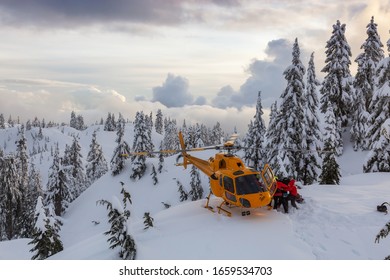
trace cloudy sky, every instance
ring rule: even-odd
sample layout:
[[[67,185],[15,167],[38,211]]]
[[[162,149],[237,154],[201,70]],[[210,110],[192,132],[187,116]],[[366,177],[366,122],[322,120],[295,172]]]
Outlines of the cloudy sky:
[[[366,38],[366,26],[373,15],[383,44],[387,42],[389,35],[390,0],[331,0],[325,1],[301,0],[132,0],[0,0],[0,112],[7,116],[19,117],[23,120],[37,116],[47,120],[68,121],[72,110],[82,114],[89,121],[94,121],[110,112],[119,112],[132,119],[137,110],[154,111],[160,108],[168,115],[188,121],[214,123],[219,120],[227,128],[234,125],[245,130],[254,113],[254,107],[258,91],[262,91],[264,111],[280,96],[286,84],[282,72],[291,62],[292,43],[297,37],[301,50],[301,60],[306,66],[310,55],[314,51],[318,79],[322,78],[321,70],[324,65],[325,43],[331,37],[332,26],[338,20],[346,25],[346,36],[352,50],[352,62],[361,51],[360,47]],[[356,67],[354,62],[351,68],[353,75]]]

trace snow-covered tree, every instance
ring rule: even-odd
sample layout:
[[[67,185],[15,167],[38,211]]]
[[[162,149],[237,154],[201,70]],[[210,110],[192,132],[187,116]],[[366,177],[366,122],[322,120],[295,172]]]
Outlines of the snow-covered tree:
[[[184,189],[183,185],[182,184],[179,180],[176,180],[177,185],[178,187],[178,191],[180,194],[180,202],[182,202],[188,200],[188,194]]]
[[[277,101],[271,104],[271,107],[269,119],[269,124],[266,132],[265,141],[265,146],[267,154],[267,161],[273,170],[279,172],[280,168],[280,160],[278,151],[280,147],[281,149],[282,139],[280,139],[281,133],[282,132],[277,129],[277,125],[279,121],[280,115],[277,108]]]
[[[143,112],[137,112],[134,123],[134,139],[132,148],[134,153],[144,152],[147,151],[151,151],[150,149],[151,145],[151,141],[148,128],[147,120]],[[131,157],[132,167],[132,172],[130,178],[136,180],[142,178],[145,173],[146,169],[146,156],[143,154],[136,154]]]
[[[159,159],[158,168],[158,173],[162,173],[163,168],[164,164],[164,153],[159,153],[159,157],[158,155]],[[160,146],[160,151],[162,150],[162,146],[163,144],[161,141]]]
[[[67,177],[63,166],[61,162],[62,160],[59,155],[59,149],[57,143],[54,153],[53,158],[53,162],[49,170],[49,176],[47,184],[46,189],[44,200],[44,205],[54,210],[56,216],[62,216],[69,204],[73,199],[73,194],[69,186]]]
[[[96,132],[95,130],[92,136],[92,141],[90,145],[90,149],[88,153],[87,158],[86,175],[90,185],[102,176],[108,171],[108,165],[101,147],[96,138]]]
[[[111,161],[111,171],[113,176],[117,175],[124,169],[126,158],[130,155],[131,151],[130,147],[126,141],[124,139],[125,122],[121,122],[118,126],[116,134],[117,136],[115,141],[117,145],[114,151]]]
[[[145,212],[144,215],[144,223],[145,227],[144,228],[145,230],[151,227],[153,227],[153,223],[154,219],[150,216],[150,212]]]
[[[0,114],[0,129],[5,129],[5,121],[4,116],[1,112]]]
[[[65,150],[64,158],[67,159],[63,161],[64,170],[66,171],[69,188],[71,189],[73,195],[73,199],[77,198],[87,187],[86,182],[86,176],[82,159],[83,157],[81,153],[81,147],[78,141],[77,137],[73,137],[73,140],[71,146]]]
[[[35,223],[34,232],[32,236],[32,240],[28,244],[34,247],[29,251],[35,253],[32,257],[33,260],[42,260],[47,258],[63,250],[63,245],[59,235],[59,232],[61,228],[61,223],[56,217],[52,215],[51,211],[45,208],[42,201],[42,197],[38,197],[35,212]]]
[[[104,125],[104,131],[114,131],[116,130],[115,115],[110,113],[111,112],[109,112],[105,122]]]
[[[303,176],[303,168],[302,145],[306,140],[304,121],[304,106],[305,102],[304,98],[305,90],[304,75],[306,70],[300,59],[300,51],[297,38],[293,44],[292,59],[292,64],[284,71],[284,75],[287,82],[286,88],[280,97],[282,99],[276,127],[280,132],[281,147],[283,148],[279,150],[279,156],[281,160],[281,174],[285,177],[293,176],[298,180],[302,180]]]
[[[155,167],[153,163],[152,166],[152,170],[151,175],[154,186],[155,185],[158,183],[157,172]]]
[[[321,131],[319,127],[320,122],[317,110],[318,110],[318,92],[317,88],[320,84],[316,77],[314,61],[314,53],[312,53],[309,62],[307,73],[307,79],[305,95],[305,117],[304,115],[306,141],[302,142],[303,159],[302,178],[303,184],[312,184],[317,179],[321,165],[321,159],[318,151],[322,146]]]
[[[158,134],[162,135],[163,133],[163,117],[161,109],[158,109],[156,116],[155,125],[155,129]]]
[[[331,105],[333,108],[335,117],[337,122],[340,122],[340,127],[344,127],[347,126],[350,114],[351,107],[352,85],[352,78],[349,67],[351,63],[350,58],[352,56],[350,47],[345,36],[346,26],[345,24],[341,24],[339,20],[337,20],[336,24],[333,25],[333,30],[331,38],[327,41],[326,48],[326,55],[325,66],[322,70],[326,75],[323,81],[321,90],[320,91],[322,95],[321,100],[321,112],[326,114],[327,106]],[[338,131],[338,136],[341,140],[341,131]]]
[[[367,156],[366,162],[364,163],[363,170],[365,172],[390,172],[390,140],[383,134],[381,134],[379,140],[375,142],[373,148]]]
[[[263,119],[263,114],[261,99],[261,93],[259,90],[258,97],[256,107],[256,111],[253,122],[250,123],[249,127],[248,132],[244,141],[246,149],[245,154],[245,160],[247,164],[257,170],[261,170],[266,162],[266,154],[264,140],[265,135],[266,131],[265,123]]]
[[[390,231],[390,222],[388,222],[380,231],[377,235],[375,239],[375,243],[379,243],[380,239],[384,239],[385,238],[389,235]],[[385,256],[385,260],[390,260],[390,256],[389,254],[386,258]]]
[[[164,121],[164,129],[163,148],[165,150],[174,150],[178,149],[179,146],[178,135],[176,120],[166,119]],[[165,154],[168,155],[170,154]]]
[[[329,104],[325,117],[325,133],[324,138],[323,157],[322,170],[319,178],[320,184],[339,184],[340,178],[341,177],[339,164],[338,164],[336,156],[337,143],[336,142],[336,137],[337,124],[333,110],[333,106]]]
[[[374,21],[374,17],[372,17],[370,22],[367,26],[367,33],[368,37],[362,45],[363,53],[359,54],[355,60],[358,65],[358,69],[353,84],[354,88],[352,101],[352,117],[351,138],[354,144],[354,150],[369,148],[365,137],[367,132],[369,118],[369,113],[371,110],[370,105],[372,101],[376,83],[376,68],[378,64],[384,57],[383,45],[381,42],[380,37],[377,31],[377,25]]]
[[[107,210],[109,210],[108,216],[109,220],[108,222],[111,224],[110,229],[103,234],[110,236],[109,237],[108,242],[110,245],[110,250],[119,247],[120,248],[119,255],[121,259],[130,260],[135,260],[137,251],[135,242],[133,238],[130,234],[128,224],[128,220],[130,216],[130,212],[127,208],[127,202],[131,203],[131,197],[129,193],[123,188],[121,192],[123,195],[122,203],[114,196],[113,201],[103,200],[99,200],[98,203],[106,206]]]
[[[368,141],[369,148],[373,148],[376,146],[376,142],[380,141],[381,128],[385,121],[390,118],[390,57],[386,57],[379,62],[377,66],[376,72],[377,80],[377,86],[375,90],[370,108],[371,110],[369,125],[366,136]],[[390,53],[390,38],[387,42],[387,48]]]
[[[1,231],[5,238],[10,240],[18,236],[18,225],[20,214],[20,203],[22,195],[18,185],[19,180],[15,162],[15,157],[12,155],[8,155],[2,158],[0,173],[0,206],[1,216],[0,225]]]
[[[198,168],[197,168],[193,165],[192,164],[190,175],[191,173],[191,178],[190,185],[191,189],[189,193],[189,197],[190,196],[192,201],[195,201],[200,199],[203,198],[203,194],[204,192],[203,188],[201,184],[200,176]]]

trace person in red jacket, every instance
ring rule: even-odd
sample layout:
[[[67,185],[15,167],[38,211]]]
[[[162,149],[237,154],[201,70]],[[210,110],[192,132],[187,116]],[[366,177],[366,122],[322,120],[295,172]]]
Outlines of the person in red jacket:
[[[283,205],[284,210],[287,214],[288,212],[288,206],[286,198],[287,198],[287,190],[288,186],[281,181],[277,180],[276,181],[276,186],[277,188],[275,193],[273,197],[274,205],[273,204],[273,209],[277,209],[281,206],[279,205]],[[270,205],[268,206],[272,207],[270,202]]]
[[[296,201],[298,193],[297,188],[295,184],[295,180],[293,179],[291,179],[287,186],[287,190],[289,193],[287,197],[287,204],[289,200],[290,202],[291,200],[291,204],[294,208],[298,209],[297,204],[296,206]]]

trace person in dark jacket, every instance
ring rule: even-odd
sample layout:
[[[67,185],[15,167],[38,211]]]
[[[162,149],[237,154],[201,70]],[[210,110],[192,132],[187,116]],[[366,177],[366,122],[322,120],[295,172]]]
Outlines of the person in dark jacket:
[[[291,200],[291,204],[294,208],[298,209],[296,202],[296,201],[298,194],[297,188],[295,184],[295,180],[293,179],[291,179],[287,186],[287,190],[289,193],[287,197],[287,204],[289,200],[290,202]]]

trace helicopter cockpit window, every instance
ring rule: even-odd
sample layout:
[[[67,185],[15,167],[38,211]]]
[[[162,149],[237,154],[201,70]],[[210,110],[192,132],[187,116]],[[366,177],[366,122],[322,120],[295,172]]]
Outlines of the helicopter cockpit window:
[[[264,183],[263,185],[261,181],[258,181],[258,180],[254,174],[249,174],[251,175],[247,175],[241,176],[236,178],[236,186],[237,194],[239,195],[250,194],[260,192],[264,192],[265,190]]]
[[[234,186],[233,181],[230,177],[224,176],[223,178],[224,186],[225,190],[230,191],[228,192],[234,193]]]

